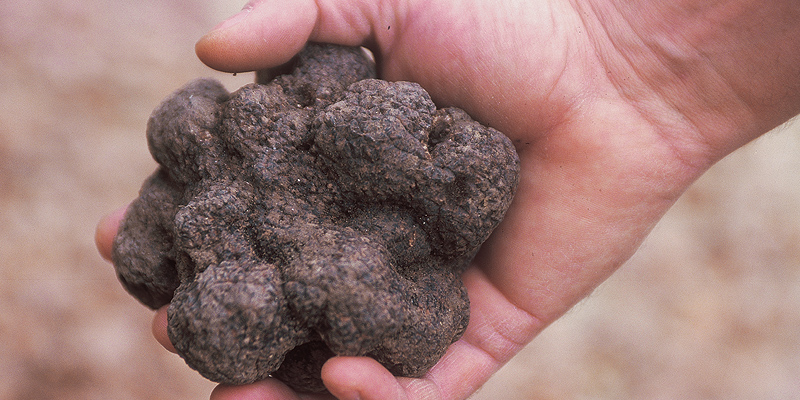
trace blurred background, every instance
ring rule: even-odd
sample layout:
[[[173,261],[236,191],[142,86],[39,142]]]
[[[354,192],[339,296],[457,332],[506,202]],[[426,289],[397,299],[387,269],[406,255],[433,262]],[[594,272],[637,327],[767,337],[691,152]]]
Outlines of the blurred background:
[[[194,42],[214,25],[243,7],[243,0],[189,1],[32,0],[0,2],[0,399],[206,399],[213,386],[157,344],[150,334],[151,313],[123,291],[110,265],[99,258],[93,242],[95,223],[105,214],[131,200],[155,166],[147,151],[144,128],[149,114],[164,97],[189,80],[203,76],[217,77],[231,90],[253,79],[252,74],[225,75],[206,68],[194,57]],[[473,399],[800,399],[800,124],[787,124],[733,154],[702,177],[668,213],[632,260],[594,293],[538,337],[492,379]]]

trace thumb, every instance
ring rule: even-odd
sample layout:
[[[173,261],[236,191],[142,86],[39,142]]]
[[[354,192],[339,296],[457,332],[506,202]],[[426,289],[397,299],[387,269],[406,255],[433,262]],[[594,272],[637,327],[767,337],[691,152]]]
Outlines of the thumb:
[[[250,71],[280,65],[290,60],[304,45],[314,27],[317,17],[317,9],[313,0],[252,0],[237,14],[224,21],[203,37],[196,45],[196,52],[200,60],[212,68],[228,72],[237,72]]]
[[[202,38],[196,45],[196,52],[200,60],[212,68],[228,72],[244,72],[274,67],[286,63],[303,48],[308,40],[346,45],[359,45],[372,40],[373,26],[391,25],[386,16],[387,3],[357,0],[336,1],[314,0],[251,0],[242,11],[223,22]]]

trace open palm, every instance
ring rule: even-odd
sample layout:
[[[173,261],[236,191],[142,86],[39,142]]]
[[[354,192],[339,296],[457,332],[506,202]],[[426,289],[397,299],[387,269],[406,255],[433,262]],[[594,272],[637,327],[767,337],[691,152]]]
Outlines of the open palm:
[[[507,134],[515,144],[522,162],[520,187],[511,208],[463,277],[471,299],[471,321],[463,338],[452,345],[443,359],[422,379],[396,378],[371,359],[343,357],[330,360],[322,372],[330,392],[342,399],[461,399],[470,395],[539,332],[583,298],[631,256],[649,231],[689,184],[718,159],[800,111],[799,91],[780,99],[764,96],[783,83],[798,88],[798,54],[792,54],[785,65],[771,65],[794,79],[747,90],[728,59],[708,57],[710,52],[738,42],[698,21],[727,18],[741,22],[759,2],[738,1],[735,11],[724,5],[683,7],[680,2],[633,2],[558,0],[323,1],[265,0],[250,2],[243,11],[199,41],[197,55],[212,68],[234,72],[271,68],[286,62],[309,41],[368,46],[375,54],[383,79],[416,81],[426,88],[438,105],[462,107],[476,119]],[[237,388],[218,387],[215,398],[298,398],[277,380]],[[119,216],[101,223],[98,244],[107,255]],[[774,17],[786,22],[785,38],[800,38],[800,29],[783,14],[793,5],[777,5]],[[156,336],[167,345],[163,310],[156,318]],[[765,27],[756,33],[777,35]],[[735,60],[755,64],[758,58]]]

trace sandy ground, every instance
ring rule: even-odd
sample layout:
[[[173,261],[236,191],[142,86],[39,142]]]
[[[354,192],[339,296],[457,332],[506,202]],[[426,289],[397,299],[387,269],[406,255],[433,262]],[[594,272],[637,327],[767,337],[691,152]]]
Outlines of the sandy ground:
[[[214,75],[232,90],[252,79],[249,73],[235,77],[213,72],[195,60],[193,42],[212,26],[241,7],[241,1],[175,1],[34,0],[0,1],[0,399],[205,399],[213,386],[155,343],[149,332],[151,313],[122,290],[110,265],[99,258],[92,242],[95,223],[102,216],[135,196],[142,181],[155,167],[146,149],[144,130],[148,115],[162,98],[191,78]],[[733,154],[702,177],[667,215],[632,260],[585,301],[543,333],[476,394],[474,399],[800,399],[800,125],[787,125]]]

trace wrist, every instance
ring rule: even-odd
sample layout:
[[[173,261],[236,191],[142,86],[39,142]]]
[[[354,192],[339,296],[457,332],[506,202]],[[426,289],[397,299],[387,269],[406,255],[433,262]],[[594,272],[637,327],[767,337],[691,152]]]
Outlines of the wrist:
[[[634,3],[611,0],[597,0],[577,4],[595,40],[596,52],[607,67],[609,77],[623,96],[638,108],[640,113],[653,120],[665,136],[686,152],[688,158],[708,158],[699,162],[713,162],[800,112],[800,22],[800,8],[794,0],[764,2],[753,0],[735,0],[719,2],[699,2],[691,0],[639,2]]]

